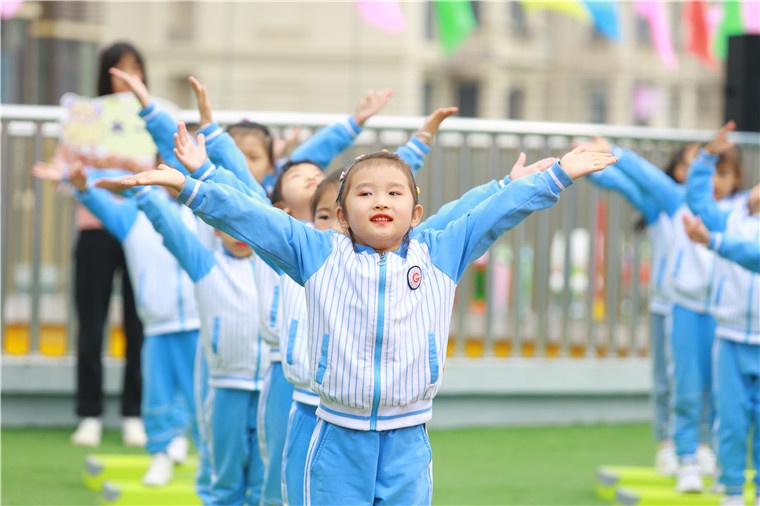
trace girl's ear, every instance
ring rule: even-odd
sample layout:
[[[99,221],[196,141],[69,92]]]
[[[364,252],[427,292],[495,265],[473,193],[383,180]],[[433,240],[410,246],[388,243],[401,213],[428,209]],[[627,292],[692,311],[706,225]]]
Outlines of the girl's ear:
[[[290,214],[291,211],[289,207],[285,205],[285,203],[281,201],[280,202],[274,203],[273,206],[277,208],[282,210],[288,214]]]
[[[421,205],[417,204],[413,209],[411,224],[412,228],[417,226],[420,222],[423,214],[423,208]]]
[[[339,223],[343,229],[348,230],[349,226],[347,222],[345,214],[342,207],[338,206],[336,209],[336,216],[338,220]]]

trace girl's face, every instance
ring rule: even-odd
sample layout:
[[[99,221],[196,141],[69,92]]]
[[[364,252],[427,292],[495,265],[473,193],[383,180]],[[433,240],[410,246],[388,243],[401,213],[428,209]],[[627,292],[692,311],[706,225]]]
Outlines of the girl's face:
[[[239,258],[245,258],[251,256],[253,252],[252,248],[247,243],[240,241],[225,233],[218,230],[214,231],[221,239],[224,248],[233,256]]]
[[[685,182],[688,170],[689,167],[698,154],[699,153],[700,145],[696,143],[687,146],[684,150],[682,158],[673,171],[673,177],[679,184],[683,184]]]
[[[124,53],[115,66],[117,68],[128,74],[129,74],[138,78],[142,81],[144,81],[144,77],[143,70],[136,57],[133,53]],[[113,76],[111,76],[111,81],[113,93],[128,92],[132,91],[124,81]]]
[[[410,186],[408,176],[403,173],[405,169],[393,163],[378,161],[353,168],[347,182],[350,186],[344,189],[345,193],[344,207],[337,208],[337,217],[343,227],[352,231],[356,243],[371,247],[378,252],[395,251],[400,247],[404,237],[410,229],[418,224],[422,215],[422,206],[414,203],[413,190]]]
[[[233,138],[237,146],[245,156],[247,166],[249,171],[253,176],[257,182],[261,183],[266,175],[273,170],[269,159],[267,147],[265,142],[258,133],[250,132],[247,132],[237,135]]]
[[[324,190],[317,202],[314,217],[314,227],[320,230],[333,230],[337,232],[345,234],[346,232],[342,227],[337,217],[337,213],[338,205],[336,201],[337,195],[337,185],[330,185],[330,187]]]
[[[741,181],[741,172],[734,157],[729,156],[725,157],[721,156],[716,166],[716,170],[713,177],[714,197],[716,200],[720,200],[732,194],[740,187]]]
[[[295,218],[306,221],[311,220],[311,212],[310,208],[311,200],[319,183],[326,177],[320,168],[310,163],[302,163],[290,167],[282,176],[282,185],[281,190],[282,198],[282,202],[276,204]]]

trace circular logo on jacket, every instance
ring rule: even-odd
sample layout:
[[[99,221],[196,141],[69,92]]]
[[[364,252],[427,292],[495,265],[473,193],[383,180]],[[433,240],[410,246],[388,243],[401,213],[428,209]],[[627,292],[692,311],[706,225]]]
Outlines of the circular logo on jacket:
[[[409,287],[413,290],[416,290],[420,286],[422,278],[422,274],[421,270],[419,266],[414,266],[409,269],[407,275],[407,279]]]

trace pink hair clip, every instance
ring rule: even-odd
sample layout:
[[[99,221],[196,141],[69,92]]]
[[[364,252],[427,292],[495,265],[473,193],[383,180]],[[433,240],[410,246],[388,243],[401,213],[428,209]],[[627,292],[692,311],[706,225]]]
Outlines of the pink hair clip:
[[[344,181],[345,177],[346,177],[346,172],[344,171],[342,171],[339,179],[341,182]]]

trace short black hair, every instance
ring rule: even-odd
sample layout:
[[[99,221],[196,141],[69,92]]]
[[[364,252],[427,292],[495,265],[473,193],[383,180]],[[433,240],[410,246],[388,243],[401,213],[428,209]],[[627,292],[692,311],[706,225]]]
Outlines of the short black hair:
[[[226,131],[232,138],[245,133],[259,133],[263,138],[265,145],[268,158],[271,166],[274,167],[275,163],[273,149],[273,137],[269,128],[265,125],[247,120],[243,120],[243,121],[227,126]]]
[[[270,200],[273,205],[283,200],[282,189],[282,185],[283,177],[289,169],[295,166],[303,164],[310,164],[319,167],[319,165],[310,159],[303,159],[299,160],[290,160],[284,164],[280,170],[280,172],[270,194]]]
[[[97,89],[98,96],[108,95],[113,93],[113,89],[111,77],[109,69],[117,65],[120,59],[127,54],[133,54],[142,70],[143,76],[143,83],[147,84],[147,74],[142,55],[133,45],[127,42],[117,42],[102,50],[99,56],[99,71]]]

